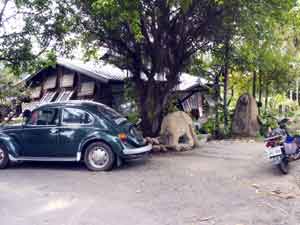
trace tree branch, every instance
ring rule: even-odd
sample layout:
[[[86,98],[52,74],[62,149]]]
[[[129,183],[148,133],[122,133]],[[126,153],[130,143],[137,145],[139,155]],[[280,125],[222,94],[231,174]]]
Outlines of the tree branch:
[[[3,6],[0,12],[0,26],[2,26],[2,21],[3,23],[2,19],[3,21],[3,16],[6,8],[9,1],[10,0],[4,0]]]

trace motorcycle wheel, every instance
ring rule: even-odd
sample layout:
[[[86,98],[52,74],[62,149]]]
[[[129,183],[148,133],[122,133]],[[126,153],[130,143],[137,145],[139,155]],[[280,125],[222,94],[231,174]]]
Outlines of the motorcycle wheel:
[[[284,174],[288,174],[289,170],[289,162],[287,158],[285,158],[281,160],[280,164],[278,164],[278,169]]]

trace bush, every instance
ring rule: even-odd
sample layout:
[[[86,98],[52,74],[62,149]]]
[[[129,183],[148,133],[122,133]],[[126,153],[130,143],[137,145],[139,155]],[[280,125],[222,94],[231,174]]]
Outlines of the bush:
[[[269,127],[270,128],[276,128],[278,126],[278,122],[276,118],[276,115],[270,112],[263,112],[259,118],[259,119],[261,126],[260,130],[260,134],[263,136],[267,135]]]
[[[215,121],[211,118],[209,118],[207,122],[203,124],[201,129],[201,133],[213,134],[214,132],[215,125]]]
[[[129,122],[134,123],[134,124],[139,120],[140,116],[138,112],[130,112],[132,113],[128,113],[126,117],[127,118]]]

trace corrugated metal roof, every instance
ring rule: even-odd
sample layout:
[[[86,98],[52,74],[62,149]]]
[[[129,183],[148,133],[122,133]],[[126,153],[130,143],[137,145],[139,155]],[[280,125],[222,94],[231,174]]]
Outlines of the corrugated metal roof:
[[[180,77],[180,84],[175,87],[175,90],[180,91],[188,90],[189,89],[193,87],[198,86],[206,85],[208,82],[208,81],[202,78],[185,73],[182,73]]]
[[[57,64],[70,69],[86,75],[105,83],[112,81],[124,81],[125,79],[130,77],[130,73],[125,70],[122,70],[111,64],[100,62],[91,61],[85,62],[81,60],[76,59],[72,59],[58,58]],[[183,91],[199,85],[204,85],[208,83],[205,79],[185,73],[182,73],[180,77],[180,84],[175,87],[174,90]],[[23,80],[26,81],[31,79],[36,74],[26,76]],[[162,76],[156,76],[156,80],[160,80],[162,81],[167,80]],[[142,76],[143,79],[147,80],[147,76],[143,75]]]
[[[63,59],[61,58],[57,60],[58,64],[67,68],[69,68],[76,71],[102,81],[102,82],[115,81],[122,81],[128,77],[128,73],[127,72],[120,69],[115,66],[110,64],[106,64],[102,62],[94,62],[92,61],[84,62],[80,60],[72,59],[73,60],[67,59]]]

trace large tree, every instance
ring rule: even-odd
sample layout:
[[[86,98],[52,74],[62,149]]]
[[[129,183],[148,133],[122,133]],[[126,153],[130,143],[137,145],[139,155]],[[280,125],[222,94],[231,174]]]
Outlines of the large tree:
[[[129,70],[132,76],[131,79],[134,83],[137,94],[137,99],[142,119],[142,125],[145,135],[157,135],[163,117],[165,108],[172,92],[178,83],[181,72],[184,72],[186,68],[189,64],[192,56],[198,51],[205,51],[211,47],[212,43],[218,40],[218,35],[223,26],[223,5],[217,2],[209,0],[201,1],[189,1],[147,0],[121,1],[112,0],[104,1],[80,1],[78,4],[81,14],[81,19],[83,22],[81,27],[85,37],[84,43],[88,43],[89,49],[104,47],[108,50],[103,58],[123,69]]]
[[[215,46],[230,44],[234,33],[236,36],[236,28],[242,21],[255,15],[262,15],[287,10],[294,1],[269,0],[265,1],[235,0],[222,1],[218,0],[94,0],[76,0],[50,1],[22,0],[38,15],[32,24],[37,23],[50,28],[54,26],[50,31],[58,32],[55,36],[57,41],[63,42],[64,46],[71,47],[76,43],[72,40],[82,40],[83,50],[88,58],[102,59],[130,72],[132,81],[135,85],[137,100],[142,120],[142,125],[145,135],[157,135],[165,108],[172,92],[179,82],[180,74],[185,71],[193,56],[197,52],[205,52]],[[228,66],[225,58],[223,76],[228,76]],[[99,53],[99,48],[105,52],[104,56]],[[67,34],[63,40],[63,34]]]
[[[65,32],[63,28],[64,23],[59,20],[61,16],[61,12],[53,11],[55,2],[47,1],[5,0],[0,0],[0,65],[8,67],[16,75],[27,72],[31,72],[37,69],[41,62],[44,66],[45,59],[49,58],[44,56],[52,56],[51,49],[55,49],[58,45],[57,44],[62,42]],[[1,74],[2,77],[7,74]],[[41,60],[41,56],[43,56],[43,60]]]
[[[216,114],[215,121],[216,127],[216,134],[219,134],[219,122],[223,121],[225,134],[229,131],[229,124],[228,107],[232,101],[236,94],[240,94],[236,87],[236,83],[239,83],[246,78],[248,80],[247,87],[242,90],[250,92],[250,87],[254,96],[256,95],[256,90],[259,90],[259,99],[261,102],[262,96],[262,90],[268,90],[264,95],[269,95],[273,89],[282,90],[287,82],[291,74],[288,66],[292,61],[282,44],[287,41],[282,39],[282,35],[279,31],[279,27],[286,27],[286,30],[290,29],[290,10],[295,5],[295,1],[287,1],[283,2],[275,1],[263,1],[259,2],[239,1],[233,10],[231,6],[235,1],[226,1],[224,21],[225,29],[221,30],[223,33],[222,41],[215,43],[212,51],[203,58],[203,53],[197,56],[191,68],[192,73],[203,75],[207,74],[209,79],[214,83],[213,89],[215,96],[216,106],[215,110]],[[218,113],[222,107],[223,116],[221,121],[219,119]],[[282,88],[277,87],[273,88],[274,84],[280,84]],[[242,10],[235,12],[236,8],[240,9],[242,6]],[[253,82],[249,82],[251,75]],[[230,98],[227,90],[230,89]]]
[[[16,110],[15,106],[21,103],[19,102],[24,100],[23,95],[26,94],[21,84],[16,85],[20,74],[36,71],[39,68],[52,64],[55,60],[55,54],[51,53],[51,48],[55,48],[56,44],[62,39],[60,35],[65,35],[61,30],[62,23],[59,22],[57,13],[52,11],[52,4],[44,5],[43,12],[37,10],[43,3],[43,1],[34,1],[30,2],[19,0],[0,0],[0,122],[3,115]],[[50,20],[48,22],[47,15]],[[12,102],[12,99],[17,100]]]

